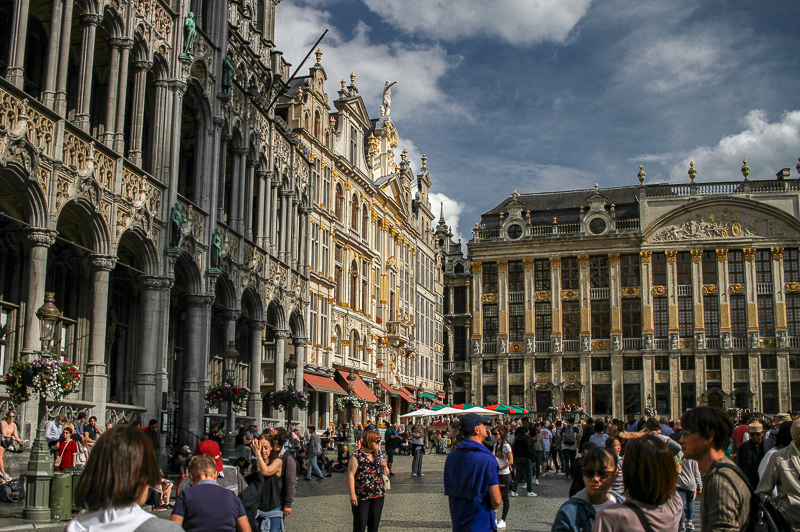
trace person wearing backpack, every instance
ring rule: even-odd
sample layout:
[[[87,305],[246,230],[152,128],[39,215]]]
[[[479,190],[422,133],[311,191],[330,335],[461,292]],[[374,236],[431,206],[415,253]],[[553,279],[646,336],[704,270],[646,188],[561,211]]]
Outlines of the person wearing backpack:
[[[562,428],[561,445],[563,456],[562,470],[566,475],[566,479],[571,479],[572,469],[576,456],[577,450],[577,445],[580,434],[580,430],[574,426],[574,418],[569,418]]]
[[[680,443],[684,451],[685,457],[697,461],[702,477],[703,487],[700,516],[702,531],[742,531],[749,520],[751,505],[751,490],[737,471],[739,469],[724,454],[733,433],[733,423],[726,411],[706,406],[701,406],[684,412],[681,421],[683,429]]]
[[[785,447],[773,453],[770,457],[765,471],[755,491],[771,496],[777,486],[779,505],[793,521],[794,527],[800,528],[800,504],[796,501],[800,500],[800,419],[793,421],[791,428],[792,443]]]

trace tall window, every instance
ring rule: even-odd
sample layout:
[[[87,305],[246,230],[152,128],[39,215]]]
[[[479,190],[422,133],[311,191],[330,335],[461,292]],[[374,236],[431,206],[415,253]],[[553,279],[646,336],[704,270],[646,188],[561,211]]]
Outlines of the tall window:
[[[549,259],[536,259],[534,262],[534,290],[538,291],[549,290],[551,289],[551,282],[550,263]]]
[[[359,202],[358,198],[356,194],[352,195],[351,212],[351,227],[354,231],[358,231],[359,213]]]
[[[351,164],[355,166],[357,163],[358,139],[358,133],[356,127],[351,127],[350,132],[350,148],[349,159]]]
[[[343,268],[340,266],[335,266],[335,276],[334,280],[335,284],[335,295],[336,303],[339,304],[343,301],[342,294],[342,272]]]
[[[524,303],[511,303],[509,306],[509,340],[513,342],[519,342],[523,341],[525,330],[525,312]]]
[[[692,338],[694,333],[693,326],[693,311],[692,296],[682,296],[678,298],[678,311],[679,333],[681,338]]]
[[[732,336],[736,338],[746,338],[747,334],[746,311],[746,303],[744,295],[731,295],[729,299],[730,303],[730,309]]]
[[[486,374],[488,373],[495,374],[498,372],[498,361],[493,359],[491,360],[483,360],[483,373]]]
[[[524,372],[524,359],[518,358],[513,359],[509,359],[508,364],[508,369],[509,373],[519,374]]]
[[[702,254],[702,264],[703,284],[717,284],[718,280],[716,250],[704,250]]]
[[[454,329],[454,346],[453,360],[460,361],[466,360],[467,350],[467,331],[465,326],[456,326]]]
[[[483,304],[483,336],[486,341],[496,341],[499,330],[498,304]]]
[[[498,289],[498,275],[497,264],[494,262],[487,262],[482,264],[483,276],[483,289],[484,293],[497,293]]]
[[[329,248],[328,243],[328,231],[322,228],[321,233],[322,254],[321,259],[322,263],[321,265],[321,269],[323,276],[328,277]]]
[[[786,312],[788,331],[788,335],[791,337],[795,337],[800,336],[800,294],[786,294],[785,298],[786,300]]]
[[[547,373],[551,372],[552,368],[552,363],[550,358],[534,358],[534,368],[536,373]]]
[[[318,271],[318,266],[317,262],[319,249],[319,243],[318,236],[319,228],[318,224],[315,223],[311,225],[311,243],[310,250],[311,248],[310,267],[311,271],[314,272]]]
[[[681,405],[682,411],[689,410],[695,408],[696,404],[696,388],[695,383],[681,383]]]
[[[668,302],[666,297],[653,297],[653,304],[654,336],[661,339],[668,338],[669,327],[668,322]]]
[[[322,346],[327,346],[329,342],[328,328],[327,323],[327,306],[328,304],[326,299],[322,299],[320,307],[320,342]]]
[[[625,383],[623,387],[624,411],[626,415],[639,415],[641,412],[641,384],[637,383]]]
[[[657,371],[669,371],[669,356],[658,355],[654,357],[654,369]]]
[[[664,252],[654,252],[651,259],[652,265],[652,284],[655,286],[666,286],[667,282],[667,266],[666,257]]]
[[[606,339],[610,338],[611,324],[610,301],[606,300],[593,300],[591,303],[591,327],[592,337],[598,339]]]
[[[462,314],[467,312],[467,291],[466,286],[453,286],[454,304],[454,313],[458,314]]]
[[[508,266],[508,292],[524,292],[524,266],[522,261],[509,261]]]
[[[612,396],[612,386],[609,384],[595,384],[592,386],[593,404],[593,414],[611,414],[613,405]]]
[[[659,413],[668,414],[670,413],[670,384],[666,383],[658,383],[656,386],[656,409]]]
[[[561,273],[562,289],[567,290],[575,290],[579,289],[579,262],[577,257],[572,257],[568,258],[563,258],[561,262]]]
[[[703,296],[705,335],[710,338],[719,338],[719,307],[717,295],[716,294]]]
[[[620,256],[621,280],[621,287],[637,287],[641,286],[640,277],[640,256],[637,254],[629,254]]]
[[[745,282],[744,271],[744,260],[742,251],[730,250],[728,254],[728,259],[729,281],[732,284],[739,284]]]
[[[316,294],[311,294],[310,299],[310,303],[309,307],[310,309],[309,338],[312,343],[312,347],[318,342],[316,325],[317,321],[317,300]]]
[[[677,285],[692,285],[692,261],[690,252],[683,251],[677,253],[676,259],[676,263]]]
[[[764,413],[771,415],[779,412],[778,389],[778,383],[774,382],[764,382],[762,385],[762,406]]]
[[[609,286],[609,261],[608,257],[591,257],[590,262],[590,284],[591,288],[604,288]]]
[[[641,300],[638,298],[624,298],[622,301],[622,331],[623,337],[630,338],[641,338],[642,334],[641,305]]]
[[[755,263],[756,283],[772,283],[771,265],[772,265],[770,250],[757,250],[755,254]]]
[[[484,396],[484,400],[483,404],[487,405],[491,405],[498,404],[498,389],[497,385],[484,385],[483,388]]]
[[[358,278],[358,269],[354,260],[351,265],[350,274],[350,291],[349,304],[351,309],[356,310],[357,308],[357,300]]]
[[[563,337],[564,340],[577,340],[580,336],[580,305],[579,301],[562,301],[562,315]]]
[[[509,385],[509,400],[511,405],[524,405],[524,385]]]
[[[341,185],[337,184],[336,189],[336,193],[334,214],[341,223],[344,214],[343,210],[344,199]]]
[[[537,302],[535,305],[535,337],[540,340],[549,340],[550,338],[552,327],[552,319],[551,302]]]
[[[800,282],[800,254],[797,249],[789,249],[784,251],[783,263],[784,267],[784,278],[785,282]]]
[[[369,233],[370,213],[365,203],[362,210],[362,224],[361,237],[365,240],[369,240]]]
[[[562,372],[568,372],[574,373],[580,371],[580,359],[576,357],[570,358],[562,358]]]
[[[623,369],[627,371],[641,371],[643,368],[643,358],[640,356],[623,356]]]
[[[774,337],[775,333],[774,304],[772,295],[759,295],[757,298],[758,316],[759,334],[763,337]]]

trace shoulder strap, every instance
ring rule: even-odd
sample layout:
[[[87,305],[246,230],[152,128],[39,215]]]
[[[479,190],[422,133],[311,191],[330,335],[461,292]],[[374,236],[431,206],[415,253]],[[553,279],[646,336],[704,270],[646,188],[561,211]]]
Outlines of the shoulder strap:
[[[622,504],[632,510],[639,520],[644,532],[654,532],[654,530],[647,520],[642,509],[638,506],[634,504],[630,501],[627,501]]]
[[[731,463],[723,463],[725,462],[717,464],[717,468],[723,468],[727,469],[732,470],[740,477],[747,487],[751,494],[751,495],[755,493],[754,490],[746,476],[739,466]]]

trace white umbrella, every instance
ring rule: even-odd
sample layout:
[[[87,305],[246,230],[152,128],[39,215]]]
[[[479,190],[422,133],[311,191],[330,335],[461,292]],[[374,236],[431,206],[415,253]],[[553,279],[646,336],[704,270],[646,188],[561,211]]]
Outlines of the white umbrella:
[[[495,411],[479,407],[473,407],[473,408],[462,410],[461,409],[460,414],[474,413],[484,415],[488,415],[492,416],[496,415],[500,415],[503,413]]]
[[[427,409],[424,408],[399,416],[400,418],[417,417],[426,417],[434,415],[437,415],[437,412]]]
[[[462,409],[458,409],[451,407],[445,407],[435,411],[435,412],[440,415],[461,415],[465,413]]]

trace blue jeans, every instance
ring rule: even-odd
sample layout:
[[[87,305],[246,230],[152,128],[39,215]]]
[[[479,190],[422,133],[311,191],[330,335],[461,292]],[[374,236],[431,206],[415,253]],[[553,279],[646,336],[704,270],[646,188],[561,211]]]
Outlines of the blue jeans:
[[[677,488],[680,495],[684,505],[684,510],[681,516],[681,527],[685,526],[686,522],[691,522],[693,517],[694,504],[695,492],[688,490]]]
[[[264,512],[258,509],[257,518],[269,515],[270,517],[266,517],[261,521],[260,532],[283,532],[283,525],[282,508],[279,506],[267,512]],[[281,517],[277,517],[278,513]],[[270,516],[277,515],[274,517]]]
[[[317,456],[310,456],[308,462],[308,470],[306,478],[310,479],[314,473],[318,475],[320,479],[324,477],[324,476],[320,469],[318,465]]]
[[[540,474],[543,470],[544,450],[536,450],[535,467],[535,478],[539,478]]]
[[[511,491],[516,492],[521,479],[524,478],[527,483],[527,488],[528,492],[532,491],[533,480],[532,475],[532,463],[530,459],[525,457],[515,457],[514,472],[515,470],[514,477],[511,488]]]

